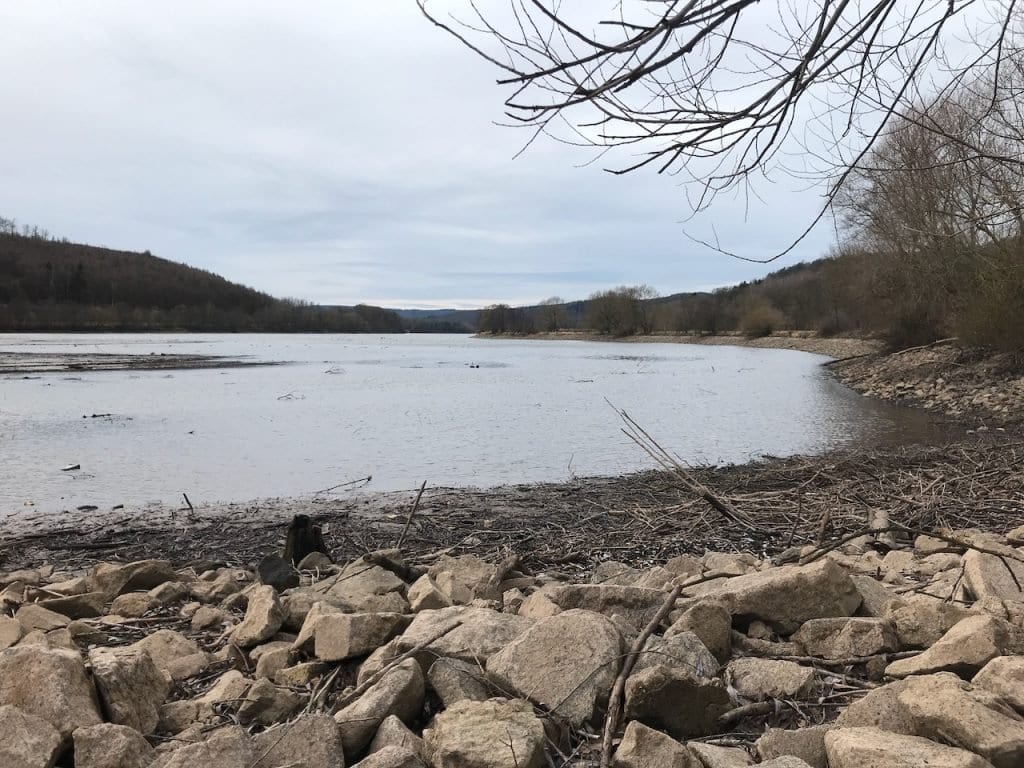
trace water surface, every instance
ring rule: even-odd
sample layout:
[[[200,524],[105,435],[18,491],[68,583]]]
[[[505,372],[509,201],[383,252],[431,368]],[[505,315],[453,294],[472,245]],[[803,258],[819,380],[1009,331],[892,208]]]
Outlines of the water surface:
[[[308,494],[371,475],[365,490],[397,490],[420,485],[473,486],[565,480],[574,476],[611,475],[652,467],[651,461],[621,433],[619,419],[607,401],[626,410],[667,447],[692,464],[745,462],[766,455],[810,454],[855,443],[886,441],[923,429],[921,415],[869,401],[833,381],[820,365],[825,358],[795,351],[663,344],[490,340],[451,335],[0,335],[0,351],[202,353],[286,362],[280,366],[176,371],[113,371],[0,378],[0,512],[179,501],[185,491],[194,503]],[[61,472],[74,463],[81,470]]]

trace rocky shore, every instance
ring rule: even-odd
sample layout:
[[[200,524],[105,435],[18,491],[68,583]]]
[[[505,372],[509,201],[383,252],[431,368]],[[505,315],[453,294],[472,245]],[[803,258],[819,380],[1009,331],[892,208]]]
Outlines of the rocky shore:
[[[830,368],[842,382],[865,395],[928,410],[973,426],[994,427],[1018,426],[1024,423],[1024,373],[1009,356],[985,353],[960,346],[952,340],[890,354],[875,353],[828,364]]]
[[[752,338],[738,332],[712,335],[668,333],[616,337],[589,332],[575,331],[537,332],[527,335],[505,334],[478,334],[477,338],[504,338],[552,341],[591,341],[644,344],[651,343],[674,343],[713,346],[736,346],[767,349],[787,349],[823,355],[838,359],[880,352],[882,343],[872,339],[845,337],[822,337],[813,332],[781,332],[768,336]]]
[[[8,768],[423,768],[541,768],[545,766],[845,768],[909,767],[1012,768],[1024,763],[1024,528],[999,535],[972,530],[939,530],[892,550],[887,530],[786,550],[770,561],[747,553],[707,552],[700,556],[678,556],[643,569],[610,560],[577,578],[526,567],[514,553],[495,563],[469,555],[439,555],[428,567],[412,566],[399,550],[379,550],[337,566],[321,552],[306,556],[297,569],[274,555],[250,569],[158,560],[96,564],[84,572],[67,571],[57,564],[2,574],[0,598],[0,764]]]

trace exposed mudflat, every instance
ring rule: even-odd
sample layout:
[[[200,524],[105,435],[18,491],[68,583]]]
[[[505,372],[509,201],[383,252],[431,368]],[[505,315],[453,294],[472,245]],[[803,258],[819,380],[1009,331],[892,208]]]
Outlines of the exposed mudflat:
[[[909,446],[693,470],[692,476],[739,512],[749,525],[732,522],[670,472],[647,472],[615,478],[582,479],[568,483],[519,485],[487,489],[428,488],[411,520],[402,547],[412,561],[429,560],[445,553],[500,558],[513,551],[533,567],[579,572],[609,559],[643,567],[682,554],[701,554],[706,550],[751,552],[766,558],[790,547],[826,540],[863,528],[870,513],[882,508],[902,524],[923,529],[941,526],[1006,531],[1024,523],[1024,441],[1019,434],[995,431],[963,437],[941,446]],[[96,561],[164,557],[179,562],[203,560],[235,564],[251,563],[281,548],[286,526],[294,514],[307,514],[324,527],[327,543],[339,557],[348,558],[398,543],[413,505],[415,492],[372,494],[341,491],[335,494],[182,508],[163,506],[72,512],[59,516],[22,510],[0,522],[0,568],[9,569],[59,561],[67,567],[84,567]]]
[[[0,375],[31,374],[131,370],[170,370],[224,368],[276,364],[271,362],[251,360],[240,358],[210,355],[166,354],[61,353],[43,352],[0,352]]]

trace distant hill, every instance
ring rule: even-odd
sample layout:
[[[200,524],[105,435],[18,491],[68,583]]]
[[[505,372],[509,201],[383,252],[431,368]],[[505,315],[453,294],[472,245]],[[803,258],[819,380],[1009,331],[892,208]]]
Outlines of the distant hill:
[[[197,331],[346,332],[404,332],[402,319],[390,310],[363,305],[352,307],[321,307],[298,301],[278,299],[210,272],[141,252],[122,251],[52,239],[39,231],[15,232],[10,221],[0,218],[0,331],[70,331],[93,330],[130,331],[181,330]]]

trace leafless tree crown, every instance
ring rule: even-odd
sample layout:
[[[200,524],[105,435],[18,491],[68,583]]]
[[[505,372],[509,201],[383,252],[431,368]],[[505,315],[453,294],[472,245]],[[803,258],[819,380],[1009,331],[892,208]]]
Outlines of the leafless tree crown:
[[[629,147],[634,154],[608,169],[621,174],[646,167],[680,175],[697,188],[690,202],[695,212],[706,208],[717,193],[748,182],[753,176],[781,171],[826,181],[828,202],[894,118],[910,116],[934,130],[940,127],[921,106],[936,103],[958,88],[999,83],[1001,67],[1012,52],[1018,0],[608,0],[508,0],[504,3],[446,3],[447,11],[438,11],[436,0],[416,0],[426,16],[504,72],[499,83],[512,89],[504,104],[510,122],[575,143],[607,149]]]

